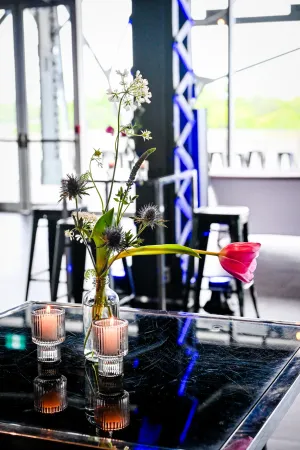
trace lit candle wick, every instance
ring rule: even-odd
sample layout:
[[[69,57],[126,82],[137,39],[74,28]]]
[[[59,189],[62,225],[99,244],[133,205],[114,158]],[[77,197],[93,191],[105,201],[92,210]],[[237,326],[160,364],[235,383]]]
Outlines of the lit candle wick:
[[[51,311],[49,304],[46,308],[46,314],[50,314],[50,309]]]
[[[110,319],[110,326],[113,326],[114,324],[114,319],[112,316]]]

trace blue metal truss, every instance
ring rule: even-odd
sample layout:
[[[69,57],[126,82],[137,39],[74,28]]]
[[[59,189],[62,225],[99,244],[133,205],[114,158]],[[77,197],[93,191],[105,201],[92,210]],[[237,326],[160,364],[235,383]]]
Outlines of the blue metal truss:
[[[198,136],[197,115],[195,110],[193,110],[194,96],[194,82],[195,78],[192,66],[191,49],[191,29],[193,25],[193,21],[191,17],[191,9],[190,0],[172,0],[172,7],[173,51],[173,80],[174,96],[173,100],[174,114],[174,139],[175,143],[174,156],[174,173],[178,174],[186,170],[199,169],[199,155]],[[192,198],[192,179],[176,181],[176,189],[177,197],[175,207],[175,234],[177,243],[184,245],[188,242],[192,229],[192,215],[193,211]],[[186,258],[182,257],[182,262],[181,266],[184,274],[186,271]],[[199,198],[199,187],[197,187],[197,192],[193,194]]]

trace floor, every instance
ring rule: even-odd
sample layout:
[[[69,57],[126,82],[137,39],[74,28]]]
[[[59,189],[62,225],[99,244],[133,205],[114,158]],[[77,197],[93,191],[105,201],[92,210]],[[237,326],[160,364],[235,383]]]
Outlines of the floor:
[[[296,321],[300,319],[300,237],[282,236],[257,235],[250,238],[254,241],[261,242],[262,246],[256,276],[256,285],[259,297],[259,307],[261,317],[266,319]],[[31,224],[30,217],[22,216],[18,214],[0,213],[0,301],[0,310],[10,309],[24,301],[31,230]],[[299,396],[273,435],[268,444],[268,450],[300,450],[300,433],[299,429],[300,405],[300,396]],[[36,246],[37,250],[34,261],[34,271],[39,271],[48,267],[48,256],[46,248],[47,236],[46,223],[41,223],[38,233]],[[37,300],[46,301],[50,300],[48,282],[41,282],[32,283],[29,294],[29,300]],[[249,317],[254,317],[254,311],[250,299],[246,297],[245,314]],[[62,283],[58,295],[64,295],[66,288]],[[47,279],[47,272],[39,277]]]

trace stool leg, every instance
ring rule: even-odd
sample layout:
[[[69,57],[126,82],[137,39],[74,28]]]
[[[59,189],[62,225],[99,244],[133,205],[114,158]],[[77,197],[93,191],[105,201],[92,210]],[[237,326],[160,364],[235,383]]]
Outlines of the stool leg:
[[[122,260],[125,273],[126,274],[130,290],[130,294],[136,295],[135,294],[135,286],[133,277],[132,272],[132,270],[130,266],[128,266],[126,258],[123,258]]]
[[[256,314],[257,318],[259,318],[260,317],[258,309],[257,300],[257,295],[254,283],[250,286],[250,288],[249,289],[251,297]],[[244,242],[248,242],[248,223],[245,223],[243,227],[243,236]]]
[[[57,223],[56,219],[49,219],[48,217],[48,248],[49,262],[49,266],[50,280],[51,280],[53,264],[54,254],[55,245],[56,229],[56,223]]]
[[[35,246],[36,236],[38,226],[39,218],[37,214],[33,213],[32,227],[32,231],[30,248],[30,252],[28,269],[27,282],[25,298],[25,302],[27,301],[28,297],[30,281],[31,281],[31,273]]]
[[[237,221],[231,223],[229,226],[230,237],[232,242],[241,242],[242,240],[242,235],[241,230],[240,223],[237,219]],[[237,294],[238,298],[240,311],[240,314],[243,318],[244,314],[244,292],[243,285],[241,281],[236,279]]]
[[[57,294],[60,275],[61,268],[61,264],[64,251],[65,236],[63,227],[57,225],[56,230],[55,244],[54,253],[53,264],[51,282],[51,301],[55,302],[57,298]]]
[[[194,306],[194,312],[198,312],[200,308],[200,294],[203,275],[205,262],[205,255],[201,255],[201,257],[198,261],[198,271],[196,281],[195,291]],[[199,224],[197,232],[197,240],[199,244],[198,248],[202,250],[206,250],[207,248],[208,241],[210,229],[210,224],[209,226],[208,224],[206,228],[203,228],[203,224]]]
[[[260,317],[257,304],[257,295],[254,283],[250,286],[249,291],[250,289],[250,294],[252,299],[254,308],[256,313],[257,318],[261,318]]]
[[[188,310],[188,306],[189,296],[191,288],[191,278],[193,277],[194,271],[194,258],[190,256],[188,256],[188,266],[186,278],[186,282],[184,287],[183,304],[183,311],[187,311]],[[196,248],[197,247],[193,245],[192,248]]]
[[[85,263],[86,257],[86,249],[84,244],[78,242],[73,240],[71,243],[71,259],[72,281],[72,295],[76,303],[82,303],[83,288],[84,282]]]
[[[191,289],[191,280],[194,275],[195,271],[195,258],[190,256],[188,256],[188,261],[186,277],[186,281],[184,286],[183,299],[183,311],[187,311],[188,309],[188,305]],[[198,248],[199,244],[197,240],[198,219],[195,215],[193,218],[192,227],[192,233],[189,245],[192,248]],[[212,156],[211,154],[210,157]]]

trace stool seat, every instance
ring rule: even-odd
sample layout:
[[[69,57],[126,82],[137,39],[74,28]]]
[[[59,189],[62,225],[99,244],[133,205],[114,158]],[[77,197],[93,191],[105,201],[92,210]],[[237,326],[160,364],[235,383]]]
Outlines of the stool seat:
[[[247,223],[249,218],[249,208],[242,206],[216,206],[214,207],[202,207],[194,209],[194,214],[199,215],[209,216],[210,223],[214,223],[214,219],[216,223],[224,223],[228,224],[232,219],[239,219],[243,225],[244,224]]]

